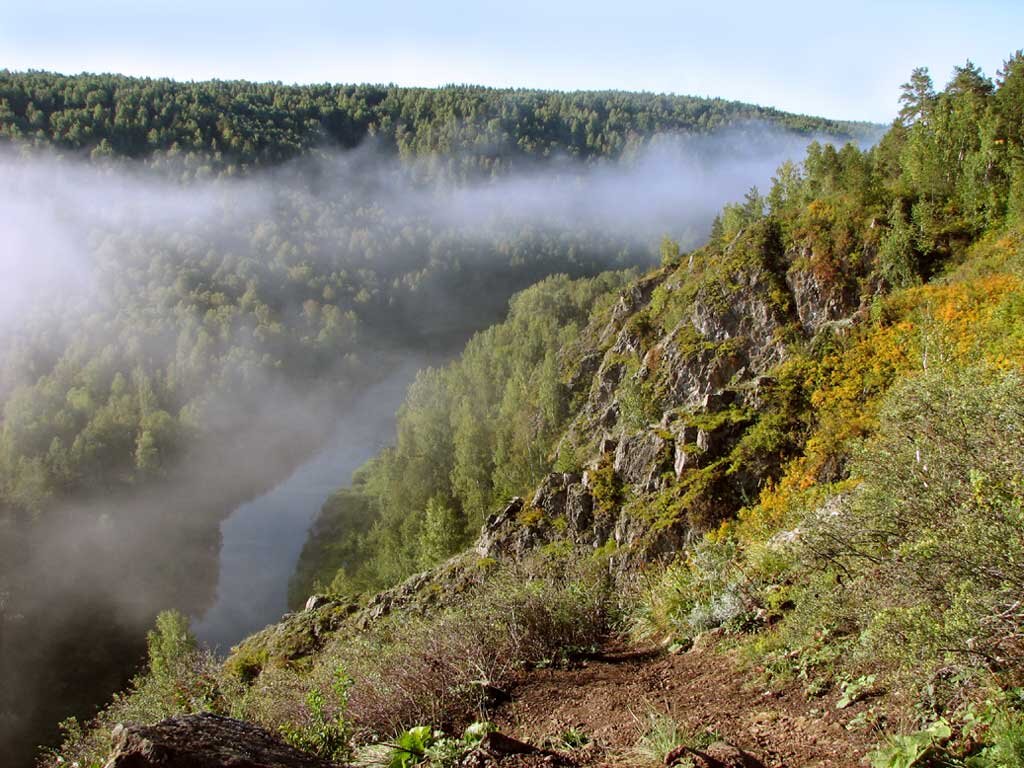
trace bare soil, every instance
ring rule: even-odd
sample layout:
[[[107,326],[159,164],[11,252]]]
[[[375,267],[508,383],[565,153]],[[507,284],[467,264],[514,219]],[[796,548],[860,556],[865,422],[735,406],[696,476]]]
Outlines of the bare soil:
[[[809,699],[798,684],[768,691],[730,652],[704,648],[672,656],[657,649],[630,648],[612,645],[593,658],[564,669],[538,669],[524,672],[509,690],[511,701],[498,707],[490,716],[504,733],[535,745],[549,745],[560,754],[502,761],[502,765],[574,764],[584,766],[644,765],[645,760],[633,749],[649,726],[651,713],[669,714],[688,734],[708,733],[744,751],[768,768],[827,766],[831,768],[851,768],[862,765],[862,756],[872,747],[872,734],[845,726],[866,704],[855,705],[841,710],[835,707],[836,694]],[[558,738],[571,728],[591,739],[585,748],[565,751]]]

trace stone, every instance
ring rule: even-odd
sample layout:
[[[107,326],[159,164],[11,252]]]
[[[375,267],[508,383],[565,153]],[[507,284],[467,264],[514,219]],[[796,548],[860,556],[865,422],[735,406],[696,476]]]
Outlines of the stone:
[[[331,602],[330,598],[324,595],[314,594],[308,598],[304,606],[304,611],[313,611]]]
[[[680,746],[668,753],[664,762],[666,766],[671,766],[686,760],[698,768],[764,768],[763,763],[748,753],[724,741],[718,741],[701,750],[685,746]]]
[[[475,551],[479,557],[489,557],[495,554],[496,544],[501,538],[505,528],[514,521],[524,505],[524,499],[515,496],[500,513],[490,515],[486,520],[476,544]]]
[[[485,736],[480,744],[480,748],[493,754],[500,755],[533,754],[542,750],[532,745],[496,731],[492,731]]]
[[[582,482],[570,485],[567,489],[565,512],[570,529],[576,534],[586,531],[591,527],[594,521],[593,514],[593,497]]]
[[[831,322],[854,315],[860,305],[860,291],[856,282],[830,284],[822,280],[811,269],[795,269],[786,274],[786,282],[792,294],[799,321],[805,333],[809,336],[813,336]],[[808,249],[801,255],[808,261],[814,258],[812,253]]]
[[[207,713],[170,718],[151,726],[119,725],[113,732],[114,748],[108,759],[105,768],[240,768],[337,768],[337,765],[287,745],[280,738],[253,724]]]
[[[666,463],[668,444],[656,431],[644,431],[624,438],[620,441],[615,453],[614,470],[623,481],[640,487],[644,491],[656,490],[658,479]]]
[[[707,412],[716,412],[731,405],[735,401],[737,392],[726,389],[710,393],[704,395],[701,404],[701,408]]]
[[[678,421],[673,424],[672,430],[674,441],[674,457],[673,466],[677,479],[681,476],[684,470],[698,465],[699,451],[695,450],[699,431],[697,427]]]

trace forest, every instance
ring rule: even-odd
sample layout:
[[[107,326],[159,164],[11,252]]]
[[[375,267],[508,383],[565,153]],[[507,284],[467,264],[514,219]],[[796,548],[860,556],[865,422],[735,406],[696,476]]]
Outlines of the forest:
[[[0,70],[0,136],[24,144],[88,151],[91,156],[144,159],[158,167],[177,157],[172,171],[200,176],[243,173],[256,166],[274,165],[322,147],[354,148],[371,136],[405,161],[417,160],[422,175],[455,178],[499,175],[527,161],[562,156],[583,160],[623,157],[656,134],[680,132],[709,134],[742,121],[763,121],[800,134],[828,133],[847,140],[872,135],[875,126],[790,114],[774,109],[716,99],[623,92],[561,92],[495,89],[467,86],[426,89],[358,85],[293,86],[221,81],[190,83],[100,75],[64,76],[41,72],[15,73]]]
[[[144,477],[160,468],[212,420],[203,410],[212,390],[231,391],[242,408],[255,371],[283,371],[290,382],[322,381],[329,374],[358,380],[373,345],[403,344],[420,334],[470,332],[498,319],[511,293],[554,271],[582,275],[608,266],[643,263],[657,234],[596,231],[592,223],[493,220],[466,227],[424,211],[422,195],[407,203],[407,190],[440,179],[502,173],[518,162],[558,155],[588,159],[615,158],[664,131],[704,132],[757,117],[797,132],[827,131],[846,139],[869,134],[869,126],[791,116],[732,103],[628,94],[564,94],[455,89],[427,91],[266,86],[238,83],[183,84],[122,78],[5,73],[0,76],[0,135],[29,159],[42,148],[88,153],[100,175],[95,178],[43,154],[48,173],[67,173],[64,182],[105,196],[104,180],[132,161],[185,180],[169,193],[188,198],[188,178],[216,175],[223,181],[203,190],[206,206],[181,213],[189,232],[153,227],[147,211],[80,222],[72,236],[95,244],[87,258],[98,293],[78,317],[63,307],[56,333],[44,302],[34,302],[29,313],[44,316],[4,326],[5,357],[0,386],[4,407],[1,490],[6,506],[37,514],[53,499]],[[258,214],[250,210],[254,189],[231,176],[331,146],[349,147],[376,136],[375,153],[288,165],[277,172]],[[13,159],[8,189],[40,194],[49,177],[38,178]],[[137,196],[144,181],[130,176],[122,196]]]

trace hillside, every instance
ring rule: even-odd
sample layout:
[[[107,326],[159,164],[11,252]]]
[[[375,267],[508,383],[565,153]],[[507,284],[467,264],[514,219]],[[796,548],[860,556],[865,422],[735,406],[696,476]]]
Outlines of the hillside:
[[[313,588],[327,593],[240,644],[223,665],[194,646],[181,616],[165,612],[150,637],[150,669],[86,730],[71,724],[60,759],[102,765],[117,721],[152,722],[183,712],[211,711],[256,723],[322,758],[344,762],[382,752],[391,765],[454,765],[481,740],[484,720],[553,750],[545,759],[580,764],[713,764],[724,739],[763,765],[855,765],[868,749],[872,765],[1022,765],[1020,564],[1024,430],[1024,55],[1018,52],[992,82],[968,62],[939,93],[920,69],[904,88],[901,117],[873,149],[812,144],[803,163],[782,165],[767,196],[754,191],[722,211],[705,246],[689,252],[663,242],[660,267],[639,276],[618,272],[581,280],[551,277],[515,297],[507,321],[474,337],[458,362],[421,374],[399,416],[398,439],[326,505],[293,583],[295,605]],[[606,688],[617,685],[638,698],[626,712]],[[541,764],[513,755],[501,764]]]

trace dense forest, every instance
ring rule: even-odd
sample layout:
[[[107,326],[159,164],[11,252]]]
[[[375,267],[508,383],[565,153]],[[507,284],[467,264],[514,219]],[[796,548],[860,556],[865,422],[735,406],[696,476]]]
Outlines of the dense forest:
[[[422,722],[444,727],[462,708],[501,707],[460,687],[477,676],[491,647],[516,647],[521,668],[550,664],[555,645],[572,659],[584,637],[600,638],[594,611],[636,641],[660,640],[675,654],[722,640],[754,682],[773,691],[796,687],[820,708],[844,712],[848,744],[876,744],[865,759],[876,767],[1022,765],[1020,562],[1024,339],[1024,54],[1016,52],[992,80],[968,61],[940,91],[922,69],[902,87],[900,116],[878,144],[867,150],[811,144],[802,163],[782,164],[770,189],[723,208],[707,244],[691,253],[664,242],[661,267],[637,279],[615,274],[588,281],[546,280],[515,298],[508,321],[474,337],[457,363],[422,374],[399,415],[398,440],[325,505],[292,585],[296,604],[315,589],[335,595],[322,612],[308,611],[246,641],[218,674],[243,682],[260,703],[234,711],[286,733],[316,726],[316,710],[295,705],[302,691],[326,691],[332,669],[351,670],[350,686],[334,710],[356,745],[389,728],[406,738]],[[368,604],[326,644],[309,634],[335,610],[432,565]],[[663,746],[652,765],[676,748],[700,745],[701,734],[659,731],[645,736]],[[159,704],[154,679],[145,678],[119,716]],[[441,666],[448,682],[427,682],[415,670]],[[514,673],[488,666],[489,681],[514,679]],[[372,662],[350,649],[354,641],[374,650]],[[423,610],[432,617],[407,630],[405,622]],[[227,692],[220,707],[239,706]]]
[[[425,89],[359,85],[292,86],[238,82],[181,83],[168,80],[144,80],[108,75],[63,76],[40,72],[20,73],[0,72],[0,137],[24,143],[87,151],[92,155],[145,159],[158,166],[176,157],[194,175],[239,173],[258,165],[273,165],[315,149],[327,147],[353,148],[372,136],[405,160],[422,160],[421,173],[460,178],[478,175],[498,175],[527,160],[563,156],[585,160],[622,157],[656,134],[676,132],[711,133],[743,121],[761,120],[801,134],[828,133],[848,140],[873,135],[874,126],[795,115],[768,108],[716,99],[621,92],[561,92],[495,89],[467,86]]]
[[[352,395],[382,377],[407,348],[450,348],[503,316],[510,295],[553,273],[579,277],[656,261],[658,240],[667,231],[703,238],[710,222],[708,205],[672,198],[635,223],[622,191],[628,183],[662,194],[665,173],[678,166],[661,162],[666,147],[712,175],[721,163],[776,162],[812,135],[866,141],[877,127],[801,116],[718,100],[622,93],[558,93],[461,87],[431,90],[365,86],[289,86],[242,83],[182,83],[121,77],[0,72],[0,221],[12,245],[0,257],[7,283],[0,288],[0,611],[5,689],[0,696],[0,740],[24,754],[41,719],[49,726],[70,712],[85,713],[123,681],[141,651],[142,629],[162,606],[198,612],[211,596],[218,522],[235,505],[276,480],[317,446]],[[621,279],[608,277],[579,292],[573,310],[545,331],[548,350],[585,320],[588,292]],[[395,579],[422,557],[404,552],[395,566],[363,582]],[[122,573],[150,569],[132,593]],[[529,378],[534,359],[516,362],[517,375]],[[95,695],[90,673],[106,688]],[[736,194],[725,182],[716,194]],[[83,641],[69,650],[70,634]]]
[[[568,94],[471,89],[419,90],[147,81],[127,78],[4,73],[0,77],[0,134],[23,153],[36,148],[88,151],[99,174],[94,177],[46,157],[56,176],[37,179],[16,162],[8,174],[11,194],[42,194],[45,183],[75,184],[102,199],[129,158],[186,177],[216,174],[225,180],[195,193],[206,209],[190,208],[171,226],[154,226],[151,212],[79,222],[71,236],[90,244],[84,266],[99,293],[75,315],[66,295],[55,325],[43,301],[30,307],[41,319],[5,329],[5,363],[0,374],[0,395],[5,403],[0,491],[7,507],[38,513],[52,499],[158,471],[210,421],[210,390],[229,391],[242,404],[255,371],[284,371],[289,381],[322,381],[328,374],[357,379],[372,344],[402,343],[422,333],[465,332],[496,320],[510,294],[550,272],[589,273],[609,265],[643,263],[651,243],[559,220],[554,231],[531,222],[483,223],[471,232],[398,199],[395,184],[424,184],[424,169],[448,179],[507,170],[512,159],[549,157],[615,158],[663,131],[703,131],[755,117],[802,132],[831,131],[844,138],[867,135],[869,126],[804,118],[726,102],[629,94]],[[374,157],[289,165],[259,189],[271,199],[252,211],[253,188],[228,178],[255,165],[272,165],[325,146],[351,147],[371,136],[379,138],[378,151],[423,163],[376,165]],[[137,177],[125,181],[110,206],[139,195],[189,197],[189,186],[148,190]]]

